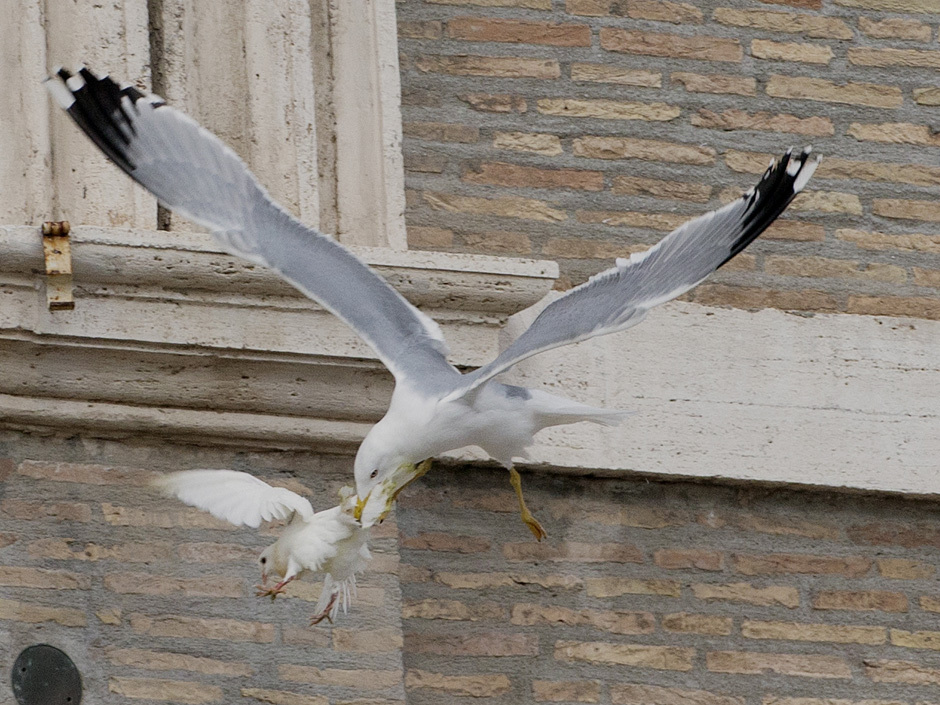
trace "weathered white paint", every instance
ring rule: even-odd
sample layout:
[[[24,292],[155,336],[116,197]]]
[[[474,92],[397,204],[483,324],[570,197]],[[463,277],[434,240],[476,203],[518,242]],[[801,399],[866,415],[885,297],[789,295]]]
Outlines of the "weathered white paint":
[[[642,472],[689,477],[714,477],[940,495],[940,322],[915,319],[826,314],[805,317],[771,309],[753,312],[674,302],[651,313],[647,321],[629,331],[554,350],[524,361],[505,377],[515,382],[558,392],[589,403],[636,410],[640,413],[616,430],[584,424],[542,432],[531,454],[533,463],[560,468]],[[510,339],[532,321],[534,310],[514,316],[505,333]]]

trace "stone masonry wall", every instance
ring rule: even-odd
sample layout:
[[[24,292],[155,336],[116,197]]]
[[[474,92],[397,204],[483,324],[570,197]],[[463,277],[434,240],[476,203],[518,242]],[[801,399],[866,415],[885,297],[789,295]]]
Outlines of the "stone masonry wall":
[[[549,540],[537,545],[520,522],[505,472],[438,467],[401,501],[399,514],[407,702],[417,705],[455,701],[495,703],[549,702],[656,705],[931,705],[940,702],[940,596],[937,579],[940,516],[936,502],[696,484],[523,475],[529,506],[548,530]]]
[[[812,145],[826,157],[809,189],[755,245],[688,297],[700,303],[940,318],[940,140],[937,136],[940,5],[934,0],[816,0],[667,2],[656,0],[402,0],[398,1],[409,236],[411,247],[551,258],[562,262],[562,288],[610,265],[612,258],[646,248],[684,220],[720,205],[753,185],[770,159],[790,146]]]
[[[311,579],[288,586],[289,599],[258,599],[253,594],[260,577],[256,559],[263,547],[273,542],[276,531],[239,529],[178,502],[157,496],[145,483],[158,472],[200,467],[240,469],[307,495],[317,511],[334,505],[338,488],[351,481],[351,459],[297,454],[198,450],[161,444],[135,446],[90,440],[58,441],[10,434],[0,435],[0,705],[14,705],[9,673],[18,654],[29,645],[47,643],[64,650],[78,666],[84,683],[83,703],[265,703],[276,705],[383,705],[402,702],[400,602],[397,575],[397,531],[392,520],[373,533],[373,568],[359,580],[359,595],[348,615],[341,615],[334,626],[307,627],[321,588]]]

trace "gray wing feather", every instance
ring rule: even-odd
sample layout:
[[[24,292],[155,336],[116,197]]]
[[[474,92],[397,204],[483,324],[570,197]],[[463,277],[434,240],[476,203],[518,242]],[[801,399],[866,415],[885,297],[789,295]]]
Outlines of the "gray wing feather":
[[[539,352],[625,329],[641,322],[651,308],[673,299],[694,287],[714,271],[741,251],[772,223],[806,184],[819,162],[818,158],[809,159],[811,149],[807,148],[797,158],[788,152],[766,171],[758,185],[730,204],[685,223],[649,250],[618,261],[616,266],[600,273],[547,306],[528,329],[492,362],[465,376],[459,385],[445,400],[459,398],[518,362]]]
[[[120,87],[107,77],[99,77],[84,68],[74,75],[61,68],[48,82],[51,93],[77,124],[116,164],[172,210],[210,229],[215,237],[228,251],[274,270],[353,328],[374,351],[396,378],[427,388],[436,377],[456,377],[457,372],[446,360],[446,348],[439,325],[408,302],[344,246],[299,222],[274,202],[236,154],[222,142],[185,115],[166,106],[159,97],[144,95],[132,87]]]

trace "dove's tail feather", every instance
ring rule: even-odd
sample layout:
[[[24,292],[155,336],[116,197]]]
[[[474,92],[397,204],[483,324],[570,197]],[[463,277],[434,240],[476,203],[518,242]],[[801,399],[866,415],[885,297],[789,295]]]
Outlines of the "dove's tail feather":
[[[329,608],[328,619],[333,620],[341,607],[344,614],[347,614],[353,598],[357,597],[357,588],[355,575],[351,575],[344,580],[336,581],[330,574],[326,574],[322,590],[316,606],[317,613],[321,614]]]

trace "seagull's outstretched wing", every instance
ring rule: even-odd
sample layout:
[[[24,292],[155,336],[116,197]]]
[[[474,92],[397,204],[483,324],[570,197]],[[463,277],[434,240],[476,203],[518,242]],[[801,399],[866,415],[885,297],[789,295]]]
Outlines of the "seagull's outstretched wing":
[[[352,253],[332,239],[300,223],[275,203],[233,151],[187,116],[171,108],[155,95],[146,96],[131,86],[120,87],[113,81],[82,68],[75,76],[61,68],[46,83],[57,102],[110,159],[170,209],[210,229],[222,246],[232,253],[271,268],[353,328],[373,350],[399,381],[405,378],[427,380],[430,375],[456,376],[456,372],[446,361],[446,348],[439,326],[413,306]]]
[[[295,514],[308,521],[314,517],[314,512],[308,500],[285,488],[276,488],[249,474],[230,470],[192,470],[170,473],[154,480],[153,485],[186,504],[207,511],[217,518],[239,526],[243,525],[256,528],[264,521],[278,520],[289,520]]]
[[[770,225],[804,187],[817,167],[819,159],[811,157],[809,147],[796,157],[789,152],[769,167],[757,185],[732,203],[685,223],[648,250],[617,261],[616,266],[597,275],[547,306],[528,329],[492,362],[465,376],[458,387],[445,400],[459,398],[519,361],[543,351],[625,329],[642,321],[649,309],[675,298],[692,288],[746,247]]]

